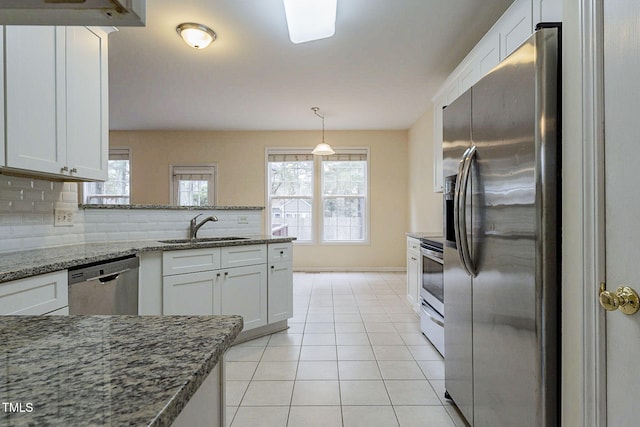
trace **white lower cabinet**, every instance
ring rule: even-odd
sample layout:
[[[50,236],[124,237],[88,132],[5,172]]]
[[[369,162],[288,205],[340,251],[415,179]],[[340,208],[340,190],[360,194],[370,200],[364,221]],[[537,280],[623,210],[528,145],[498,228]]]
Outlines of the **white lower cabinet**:
[[[243,317],[245,331],[288,319],[293,316],[293,284],[291,256],[291,243],[275,246],[269,245],[271,252],[267,257],[267,245],[242,245],[217,248],[165,251],[162,255],[162,315],[196,315],[235,314]]]
[[[68,314],[68,276],[67,270],[54,272],[3,283],[0,283],[0,315],[32,315],[55,314],[65,314],[66,309]]]
[[[268,323],[272,323],[285,320],[293,316],[293,278],[292,265],[290,261],[284,261],[282,262],[274,262],[269,264],[268,279]]]
[[[420,241],[411,237],[407,237],[407,298],[409,302],[416,311],[419,311],[420,301],[419,297],[420,293],[422,273],[422,260],[420,250]]]
[[[224,270],[220,278],[221,310],[221,314],[235,314],[243,317],[245,331],[258,327],[267,325],[267,278],[265,264],[232,268]]]
[[[206,271],[207,272],[189,273],[163,277],[163,314],[168,315],[209,315],[220,314],[220,287],[218,278],[214,272]]]

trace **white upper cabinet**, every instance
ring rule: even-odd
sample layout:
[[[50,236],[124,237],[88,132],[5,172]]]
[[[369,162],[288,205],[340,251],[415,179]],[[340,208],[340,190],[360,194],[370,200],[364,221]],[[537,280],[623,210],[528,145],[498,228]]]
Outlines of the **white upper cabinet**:
[[[534,3],[533,13],[534,23],[545,22],[562,22],[562,1],[558,0],[535,0]]]
[[[532,16],[532,4],[531,0],[516,0],[508,10],[503,15],[494,28],[497,29],[500,35],[500,61],[505,58],[530,37],[534,30]]]
[[[30,26],[6,26],[5,30],[6,100],[6,166],[37,171],[53,174],[60,174],[66,165],[65,134],[64,60],[64,27]]]
[[[514,2],[447,79],[444,84],[432,99],[434,123],[433,136],[434,162],[434,191],[440,193],[443,189],[442,160],[442,109],[451,103],[472,86],[532,35],[537,24],[541,22],[562,22],[562,2],[558,0],[515,0]]]
[[[77,169],[76,176],[98,180],[107,179],[108,145],[108,84],[107,53],[107,34],[98,29],[79,27],[66,27],[66,73],[67,87],[66,96],[67,108],[66,112],[67,126],[67,158],[69,166]]]
[[[80,27],[24,26],[6,26],[4,31],[5,45],[4,57],[6,73],[4,77],[6,92],[4,97],[6,109],[6,159],[1,165],[27,173],[50,175],[79,180],[106,180],[108,155],[108,119],[107,32],[100,29]]]

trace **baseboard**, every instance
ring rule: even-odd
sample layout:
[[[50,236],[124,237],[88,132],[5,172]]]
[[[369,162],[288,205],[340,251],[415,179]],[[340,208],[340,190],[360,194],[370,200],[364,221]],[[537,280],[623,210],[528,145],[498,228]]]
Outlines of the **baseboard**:
[[[406,267],[294,267],[292,271],[297,272],[361,272],[406,272]]]

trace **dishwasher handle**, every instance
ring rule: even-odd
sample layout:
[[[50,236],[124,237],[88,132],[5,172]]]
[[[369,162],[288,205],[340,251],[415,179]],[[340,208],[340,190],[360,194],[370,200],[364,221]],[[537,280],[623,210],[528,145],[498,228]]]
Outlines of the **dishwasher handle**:
[[[120,276],[120,274],[124,273],[131,270],[128,268],[123,270],[113,273],[97,277],[90,279],[88,279],[88,281],[95,280],[97,280],[101,283],[106,283],[116,279]]]

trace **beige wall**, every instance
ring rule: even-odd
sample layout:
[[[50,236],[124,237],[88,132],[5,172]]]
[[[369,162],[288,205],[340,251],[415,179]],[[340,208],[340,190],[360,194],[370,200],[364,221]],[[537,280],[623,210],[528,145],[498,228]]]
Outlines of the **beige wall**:
[[[169,165],[173,163],[216,163],[218,167],[218,205],[265,206],[265,149],[275,147],[312,147],[318,143],[319,133],[315,131],[215,131],[111,131],[110,146],[131,148],[132,161],[131,172],[132,179],[131,202],[142,204],[169,204]],[[294,251],[294,268],[333,269],[352,269],[405,268],[405,234],[408,229],[408,131],[334,131],[325,133],[327,141],[335,147],[363,146],[370,147],[370,243],[361,245],[296,245]]]
[[[433,162],[434,158],[433,145],[433,109],[429,108],[416,122],[409,130],[408,139],[409,167],[409,227],[410,231],[442,233],[443,228],[442,213],[442,193],[433,193]]]

